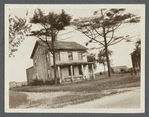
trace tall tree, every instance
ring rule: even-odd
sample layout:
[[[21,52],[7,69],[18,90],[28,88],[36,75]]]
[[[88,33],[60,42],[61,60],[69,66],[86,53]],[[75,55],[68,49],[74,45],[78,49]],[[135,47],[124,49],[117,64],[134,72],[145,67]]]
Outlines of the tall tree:
[[[101,9],[97,11],[94,12],[94,17],[88,17],[77,19],[76,19],[71,23],[74,25],[75,29],[81,32],[89,38],[89,41],[85,44],[87,45],[90,43],[95,42],[99,43],[99,48],[103,48],[105,49],[107,65],[108,69],[108,75],[110,78],[110,66],[108,52],[108,47],[112,45],[114,45],[122,41],[123,40],[129,41],[129,35],[116,36],[115,33],[115,32],[122,24],[129,23],[137,23],[140,21],[140,17],[137,17],[136,15],[129,13],[124,13],[125,9],[124,8],[116,9],[118,8],[113,8],[111,9]]]
[[[18,50],[17,48],[25,38],[26,33],[30,31],[31,27],[32,26],[27,23],[25,18],[18,18],[16,15],[14,18],[9,15],[9,57],[14,56],[13,53]]]
[[[132,55],[132,60],[133,58],[134,63],[140,63],[141,61],[141,40],[140,39],[136,42],[135,43],[135,48]],[[139,66],[140,66],[140,65],[139,64]]]
[[[102,64],[104,67],[104,73],[106,77],[106,70],[105,65],[106,67],[106,60],[107,62],[106,57],[105,49],[101,49],[103,50],[99,50],[97,62],[100,64]],[[108,50],[108,56],[111,56],[113,53],[113,51]]]
[[[49,12],[48,15],[44,15],[46,14],[40,9],[36,9],[38,10],[35,10],[33,17],[32,17],[30,22],[34,24],[37,24],[41,26],[42,28],[36,31],[32,31],[31,34],[32,32],[31,36],[35,36],[47,45],[49,51],[52,53],[53,57],[54,69],[54,73],[55,83],[57,84],[56,70],[55,53],[55,49],[54,47],[56,39],[55,37],[57,36],[60,30],[64,30],[65,27],[70,25],[71,17],[70,15],[66,14],[64,10],[61,10],[63,11],[59,14],[56,14],[52,12]],[[50,45],[49,41],[53,42]]]

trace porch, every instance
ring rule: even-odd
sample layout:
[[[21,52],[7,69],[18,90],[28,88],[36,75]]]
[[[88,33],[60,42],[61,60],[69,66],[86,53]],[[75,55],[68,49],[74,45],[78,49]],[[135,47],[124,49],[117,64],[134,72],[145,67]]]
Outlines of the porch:
[[[94,71],[93,62],[70,62],[66,63],[60,63],[56,64],[57,72],[57,76],[60,80],[60,83],[72,82],[76,82],[84,80],[94,79],[95,78]]]

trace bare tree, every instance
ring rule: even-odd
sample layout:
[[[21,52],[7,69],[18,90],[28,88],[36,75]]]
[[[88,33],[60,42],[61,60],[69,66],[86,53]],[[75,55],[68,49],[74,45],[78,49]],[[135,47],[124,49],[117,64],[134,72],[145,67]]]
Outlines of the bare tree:
[[[108,47],[116,44],[122,41],[123,40],[129,41],[130,38],[129,35],[116,36],[115,33],[115,32],[122,24],[131,23],[136,23],[140,22],[140,17],[137,17],[136,15],[129,13],[124,14],[125,9],[124,8],[116,9],[118,8],[114,8],[110,9],[101,9],[97,11],[94,12],[94,17],[88,17],[77,19],[75,19],[72,23],[75,29],[81,32],[89,38],[89,41],[85,44],[87,45],[90,43],[95,42],[99,43],[99,48],[103,48],[105,49],[107,65],[108,69],[108,75],[110,78],[110,66],[108,52]]]
[[[9,15],[9,57],[14,56],[13,53],[18,50],[17,48],[25,38],[26,33],[30,31],[31,27],[31,25],[27,24],[26,19],[24,18],[18,18],[16,15],[14,18]]]
[[[54,70],[54,74],[55,84],[57,84],[56,71],[55,54],[55,49],[54,47],[56,38],[55,38],[58,34],[60,30],[64,30],[65,27],[69,25],[70,25],[71,16],[65,13],[64,9],[60,14],[56,14],[52,12],[51,13],[50,11],[48,15],[45,15],[43,11],[40,10],[42,9],[38,9],[36,10],[35,11],[33,17],[32,17],[30,22],[36,24],[40,25],[42,28],[36,31],[32,31],[30,36],[35,36],[47,45],[48,49],[52,54],[53,56]],[[48,42],[51,41],[51,43]]]

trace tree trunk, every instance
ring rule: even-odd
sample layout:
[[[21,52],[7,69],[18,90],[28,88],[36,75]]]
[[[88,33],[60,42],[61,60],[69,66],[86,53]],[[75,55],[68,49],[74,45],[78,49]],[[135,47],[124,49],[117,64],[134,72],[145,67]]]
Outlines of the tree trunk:
[[[106,71],[105,64],[103,65],[104,67],[104,74],[106,78]]]
[[[107,63],[108,71],[108,77],[111,77],[110,69],[110,65],[108,53],[108,49],[106,37],[105,30],[104,26],[103,28],[103,32],[105,45],[105,51]]]
[[[56,69],[56,65],[55,58],[55,47],[54,49],[55,36],[53,36],[53,30],[52,32],[52,45],[53,57],[53,62],[54,70],[54,74],[55,84],[57,84]]]
[[[111,69],[110,71],[110,65],[108,53],[107,50],[108,52],[108,47],[106,45],[105,49],[106,53],[107,64],[108,70],[108,77],[111,77],[111,71],[110,73]]]

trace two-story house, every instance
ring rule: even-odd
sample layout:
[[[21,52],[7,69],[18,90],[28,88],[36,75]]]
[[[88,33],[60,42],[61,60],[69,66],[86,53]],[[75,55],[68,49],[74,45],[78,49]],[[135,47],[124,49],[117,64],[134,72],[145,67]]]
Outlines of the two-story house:
[[[93,63],[91,62],[87,62],[87,58],[86,54],[87,48],[75,42],[68,42],[60,41],[56,41],[55,44],[55,50],[56,66],[56,70],[57,76],[60,80],[60,82],[64,82],[69,80],[71,81],[75,81],[78,79],[85,79],[94,78],[94,72]],[[27,76],[27,81],[29,85],[34,79],[41,79],[44,81],[49,80],[47,81],[54,79],[53,57],[52,53],[48,50],[48,48],[45,43],[42,43],[44,42],[37,40],[39,41],[36,41],[35,45],[30,58],[33,59],[33,66],[27,69],[26,68]],[[91,69],[92,67],[92,70],[89,70],[89,65]],[[51,43],[49,40],[49,44]]]

